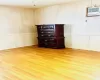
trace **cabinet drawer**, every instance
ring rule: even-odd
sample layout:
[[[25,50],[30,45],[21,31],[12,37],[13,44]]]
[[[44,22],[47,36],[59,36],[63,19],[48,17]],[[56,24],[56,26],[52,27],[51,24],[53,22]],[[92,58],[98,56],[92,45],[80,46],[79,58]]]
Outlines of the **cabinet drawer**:
[[[54,25],[46,25],[42,27],[44,28],[42,29],[54,29]]]
[[[39,37],[54,37],[54,34],[40,34]]]

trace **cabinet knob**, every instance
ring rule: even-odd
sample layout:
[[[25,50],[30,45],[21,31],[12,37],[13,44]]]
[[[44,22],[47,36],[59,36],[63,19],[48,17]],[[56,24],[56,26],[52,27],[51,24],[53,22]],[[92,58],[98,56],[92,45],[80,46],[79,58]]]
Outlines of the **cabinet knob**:
[[[47,41],[46,39],[45,41]]]
[[[42,26],[41,27],[42,29]]]
[[[52,35],[47,35],[50,36]]]

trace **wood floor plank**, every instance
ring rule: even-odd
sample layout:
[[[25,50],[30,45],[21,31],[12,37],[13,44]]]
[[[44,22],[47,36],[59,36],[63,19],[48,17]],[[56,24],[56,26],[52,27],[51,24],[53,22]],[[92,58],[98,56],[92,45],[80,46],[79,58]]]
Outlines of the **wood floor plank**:
[[[30,46],[31,47],[26,47],[22,48],[12,49],[1,51],[0,52],[0,80],[100,80],[100,52],[88,51],[83,50],[65,49],[57,49],[41,48]]]

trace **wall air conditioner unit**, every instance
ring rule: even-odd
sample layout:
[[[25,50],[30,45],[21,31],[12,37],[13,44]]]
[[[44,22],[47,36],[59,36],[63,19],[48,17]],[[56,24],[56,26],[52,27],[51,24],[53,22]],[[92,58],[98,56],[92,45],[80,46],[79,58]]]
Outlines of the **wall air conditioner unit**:
[[[88,7],[87,10],[87,17],[100,16],[100,7]]]

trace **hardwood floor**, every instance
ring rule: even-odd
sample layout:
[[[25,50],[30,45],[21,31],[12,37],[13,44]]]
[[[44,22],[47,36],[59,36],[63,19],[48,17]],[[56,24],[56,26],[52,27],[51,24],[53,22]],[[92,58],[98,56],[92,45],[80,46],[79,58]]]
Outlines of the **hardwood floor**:
[[[80,50],[64,49],[49,49],[45,48],[31,47],[24,47],[26,48],[21,48],[8,50],[0,51],[0,80],[100,80],[100,52],[96,52]]]

